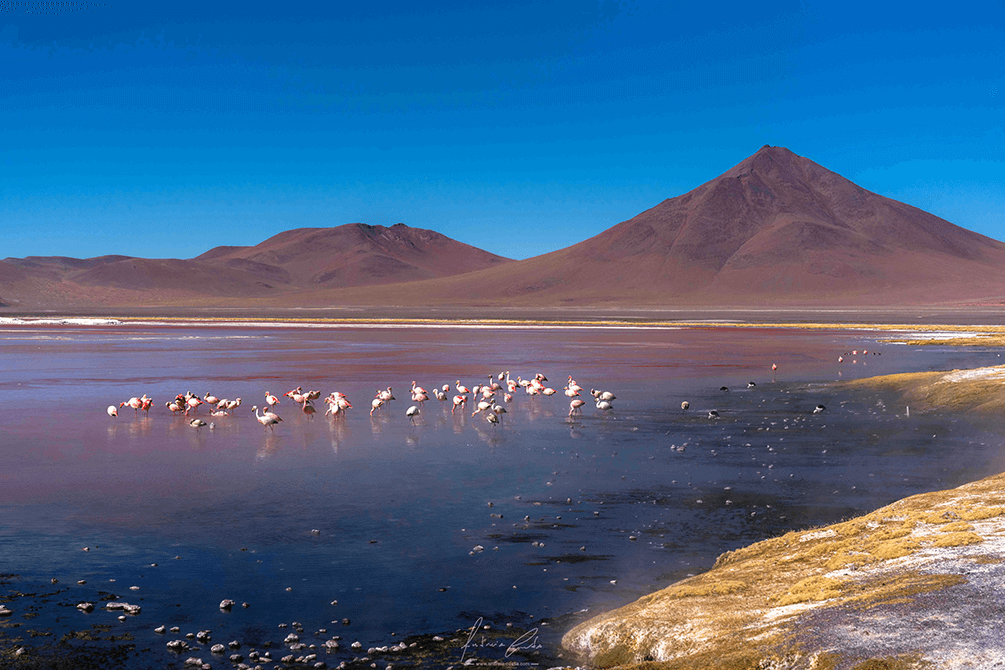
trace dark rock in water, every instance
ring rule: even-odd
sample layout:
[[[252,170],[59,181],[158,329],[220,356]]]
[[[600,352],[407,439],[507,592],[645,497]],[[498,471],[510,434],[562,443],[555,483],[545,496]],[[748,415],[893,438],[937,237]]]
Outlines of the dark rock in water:
[[[235,640],[230,642],[229,641],[228,645],[231,649],[235,650],[240,648],[241,646],[240,642],[239,642]]]
[[[225,599],[220,602],[219,607],[222,610],[227,611],[231,610],[235,603],[233,600]]]
[[[188,649],[189,647],[188,643],[183,640],[172,640],[167,643],[166,646],[169,650],[179,653]]]
[[[82,612],[89,613],[93,611],[94,607],[93,603],[88,602],[79,603],[76,607]]]
[[[211,647],[211,652],[214,654],[223,654],[226,650],[226,646],[222,644],[216,644]]]
[[[1,605],[0,606],[0,616],[9,616],[13,614],[13,610],[11,610],[5,606]]]

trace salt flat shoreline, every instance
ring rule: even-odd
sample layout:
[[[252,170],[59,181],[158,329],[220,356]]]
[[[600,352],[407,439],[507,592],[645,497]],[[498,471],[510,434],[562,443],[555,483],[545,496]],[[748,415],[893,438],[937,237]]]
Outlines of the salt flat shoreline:
[[[678,330],[684,328],[787,329],[881,332],[891,333],[890,343],[916,344],[980,344],[984,338],[1005,337],[1005,327],[986,323],[965,325],[944,323],[919,324],[903,323],[768,321],[760,322],[724,319],[674,320],[566,319],[436,318],[383,317],[277,317],[257,318],[247,317],[117,316],[26,316],[0,317],[0,327],[183,327],[339,329],[344,328],[373,329],[485,329],[516,330],[539,329],[622,330]]]

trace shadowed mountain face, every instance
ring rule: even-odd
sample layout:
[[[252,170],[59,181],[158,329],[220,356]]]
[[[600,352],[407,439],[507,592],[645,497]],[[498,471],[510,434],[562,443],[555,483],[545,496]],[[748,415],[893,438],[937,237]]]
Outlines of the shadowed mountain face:
[[[35,257],[0,261],[0,297],[10,304],[44,306],[191,305],[224,307],[365,306],[598,306],[887,306],[1002,301],[1005,296],[1005,245],[910,206],[870,192],[785,148],[766,146],[725,173],[683,195],[668,200],[581,243],[516,263],[430,231],[398,224],[388,227],[359,224],[287,231],[251,247],[217,247],[192,260],[151,260],[112,256],[84,260]]]

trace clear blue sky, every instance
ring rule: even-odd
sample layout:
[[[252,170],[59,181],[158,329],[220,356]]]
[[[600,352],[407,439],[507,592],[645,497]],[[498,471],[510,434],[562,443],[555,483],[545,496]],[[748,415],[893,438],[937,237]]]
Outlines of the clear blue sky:
[[[469,3],[371,2],[360,3],[246,2],[207,8],[201,3],[42,2],[0,0],[0,256],[121,254],[189,258],[219,244],[251,245],[286,229],[357,222],[421,226],[509,257],[525,258],[573,244],[712,178],[767,144],[786,146],[873,191],[913,204],[970,229],[1005,240],[1005,2],[895,3],[843,3],[497,2],[487,9],[470,9]]]

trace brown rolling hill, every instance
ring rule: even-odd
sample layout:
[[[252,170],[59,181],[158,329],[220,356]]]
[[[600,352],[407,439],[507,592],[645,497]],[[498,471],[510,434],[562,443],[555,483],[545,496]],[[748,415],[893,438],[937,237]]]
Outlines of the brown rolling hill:
[[[513,262],[431,231],[398,224],[388,227],[354,223],[332,228],[299,229],[281,233],[253,247],[216,247],[194,259],[147,259],[122,256],[107,256],[85,259],[58,257],[9,258],[0,262],[0,301],[16,309],[72,309],[157,306],[174,307],[215,305],[240,307],[274,299],[288,305],[321,288],[340,288],[429,279]]]
[[[455,275],[498,266],[512,261],[457,241],[431,230],[412,228],[400,223],[389,227],[355,223],[332,228],[305,228],[280,233],[253,247],[217,247],[199,256],[196,260],[254,272],[268,272],[270,268],[283,271],[286,281],[302,287],[340,288],[413,281]]]
[[[1005,295],[1005,244],[955,225],[912,206],[875,194],[785,148],[765,146],[727,172],[683,195],[668,200],[585,241],[551,253],[474,274],[410,285],[410,298],[431,304],[618,305],[660,306],[683,305],[761,306],[766,305],[891,305],[936,304],[991,300],[1000,302]],[[363,303],[393,304],[398,291],[358,289],[342,293],[338,300]],[[322,302],[333,297],[322,293],[314,297]]]

